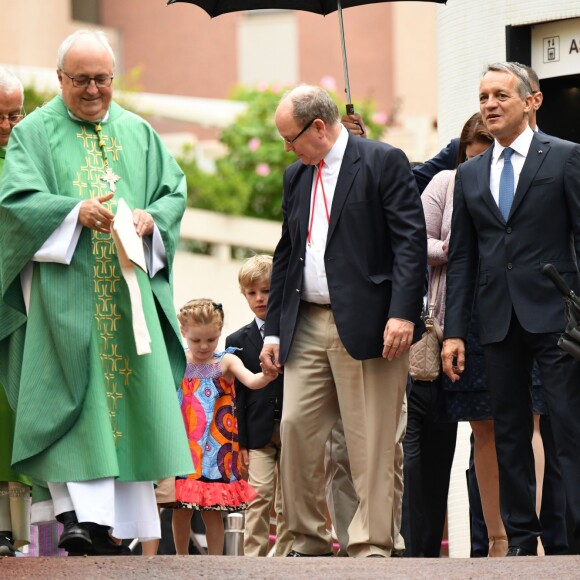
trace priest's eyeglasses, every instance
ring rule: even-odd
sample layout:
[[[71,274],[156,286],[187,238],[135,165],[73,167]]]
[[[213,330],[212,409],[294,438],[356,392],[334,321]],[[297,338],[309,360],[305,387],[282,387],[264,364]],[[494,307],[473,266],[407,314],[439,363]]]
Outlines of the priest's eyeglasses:
[[[81,88],[87,88],[93,80],[97,88],[105,88],[111,86],[112,81],[114,77],[113,75],[108,75],[104,74],[98,75],[94,77],[90,77],[85,75],[81,75],[74,77],[70,75],[63,70],[60,71],[71,80],[74,87]]]
[[[7,120],[11,126],[15,125],[24,118],[25,114],[23,111],[19,113],[0,114],[0,124]]]
[[[310,128],[316,119],[317,118],[313,118],[312,120],[308,122],[296,136],[292,138],[288,138],[282,137],[285,143],[291,146]]]

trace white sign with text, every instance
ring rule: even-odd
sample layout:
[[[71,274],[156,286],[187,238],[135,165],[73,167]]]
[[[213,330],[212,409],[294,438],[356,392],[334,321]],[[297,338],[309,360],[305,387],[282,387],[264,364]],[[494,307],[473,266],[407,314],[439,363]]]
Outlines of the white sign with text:
[[[557,77],[569,75],[580,74],[580,18],[569,19],[540,24],[532,26],[532,45],[531,66],[537,73],[540,79]]]

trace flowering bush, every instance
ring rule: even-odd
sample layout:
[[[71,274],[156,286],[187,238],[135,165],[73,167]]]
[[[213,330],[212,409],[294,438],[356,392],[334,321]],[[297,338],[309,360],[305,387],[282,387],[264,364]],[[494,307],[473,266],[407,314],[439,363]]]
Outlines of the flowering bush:
[[[274,220],[281,220],[282,176],[284,169],[297,159],[292,152],[287,153],[274,123],[274,113],[283,92],[280,88],[261,86],[257,88],[238,87],[232,95],[232,99],[249,103],[246,111],[240,115],[234,124],[222,131],[219,140],[226,148],[227,154],[216,162],[216,174],[203,173],[194,161],[179,160],[188,180],[188,202],[190,206],[225,213],[250,216]],[[355,110],[364,118],[370,138],[379,138],[385,129],[387,117],[373,111],[371,102],[355,103]],[[346,107],[333,95],[342,115]],[[325,88],[332,89],[330,79],[323,79]]]

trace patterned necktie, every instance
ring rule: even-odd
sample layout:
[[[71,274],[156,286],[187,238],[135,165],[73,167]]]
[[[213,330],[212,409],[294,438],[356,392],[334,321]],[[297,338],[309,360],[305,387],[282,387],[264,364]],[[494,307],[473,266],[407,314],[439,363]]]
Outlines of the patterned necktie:
[[[503,153],[504,159],[504,165],[501,173],[499,187],[499,208],[506,222],[508,219],[514,195],[514,173],[512,164],[510,159],[514,150],[508,147],[504,149]]]
[[[265,324],[263,323],[262,323],[259,328],[259,329],[262,339],[264,339],[264,328]]]

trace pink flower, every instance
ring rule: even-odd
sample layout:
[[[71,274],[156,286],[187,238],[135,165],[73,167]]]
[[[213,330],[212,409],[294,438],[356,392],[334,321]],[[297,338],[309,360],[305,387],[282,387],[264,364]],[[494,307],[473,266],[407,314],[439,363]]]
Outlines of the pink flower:
[[[261,146],[261,142],[259,138],[252,138],[248,143],[248,149],[253,152],[257,151],[260,147]]]
[[[330,91],[335,92],[336,92],[336,79],[331,76],[327,75],[322,77],[320,81],[320,85],[324,88]]]
[[[264,92],[269,88],[269,84],[265,81],[260,81],[257,86],[257,90],[260,92]]]
[[[373,122],[377,124],[385,125],[387,122],[388,118],[386,113],[384,112],[375,112],[371,117]]]
[[[264,177],[268,176],[270,173],[270,166],[265,163],[261,163],[256,166],[256,170],[255,170],[258,175]]]

